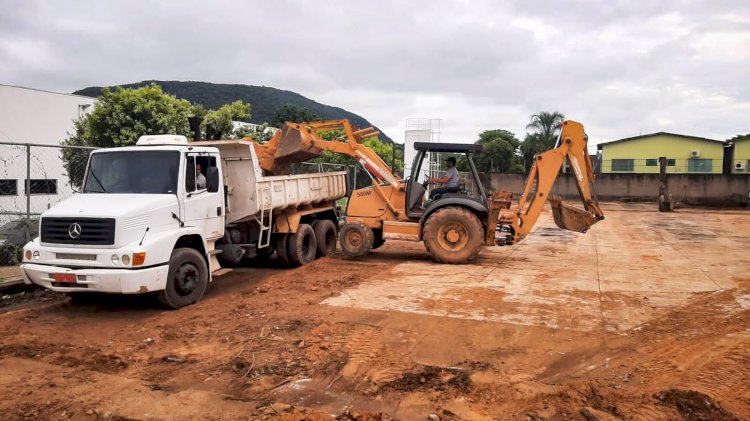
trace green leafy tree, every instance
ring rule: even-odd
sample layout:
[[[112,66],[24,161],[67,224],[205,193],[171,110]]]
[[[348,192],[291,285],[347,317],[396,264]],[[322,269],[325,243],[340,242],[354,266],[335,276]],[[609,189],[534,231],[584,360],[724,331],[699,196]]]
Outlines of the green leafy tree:
[[[517,152],[520,142],[511,131],[499,129],[485,131],[479,134],[479,139],[474,143],[483,145],[483,152],[473,154],[473,160],[478,172],[502,172],[504,173],[516,171],[519,167],[518,162],[519,158]],[[469,166],[464,154],[457,157],[457,169],[460,171],[469,171]]]
[[[271,123],[274,127],[281,128],[285,122],[290,122],[297,123],[319,121],[321,120],[320,116],[312,112],[306,108],[290,104],[280,106],[275,113]]]
[[[232,137],[234,130],[233,121],[249,121],[251,114],[251,105],[240,101],[236,101],[232,103],[223,105],[219,108],[215,110],[210,110],[206,113],[202,124],[206,139],[217,140]]]
[[[175,134],[192,137],[188,119],[196,110],[189,102],[164,93],[157,84],[135,89],[124,89],[118,88],[114,90],[104,89],[93,110],[82,118],[74,122],[75,133],[60,143],[64,145],[96,147],[113,147],[133,145],[140,136],[147,134]],[[89,152],[81,149],[62,149],[63,161],[71,183],[76,189],[81,186],[85,167]]]
[[[523,158],[524,170],[530,171],[534,155],[553,148],[560,132],[562,124],[565,119],[564,115],[558,112],[546,112],[542,111],[531,116],[530,122],[526,128],[530,131],[526,136],[520,148]]]

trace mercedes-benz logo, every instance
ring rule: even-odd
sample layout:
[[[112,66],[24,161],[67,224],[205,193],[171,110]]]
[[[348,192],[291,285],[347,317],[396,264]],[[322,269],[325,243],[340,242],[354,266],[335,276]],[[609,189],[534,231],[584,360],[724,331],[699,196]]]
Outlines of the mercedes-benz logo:
[[[78,223],[74,223],[69,226],[68,233],[71,239],[76,239],[80,236],[82,231],[82,227]]]

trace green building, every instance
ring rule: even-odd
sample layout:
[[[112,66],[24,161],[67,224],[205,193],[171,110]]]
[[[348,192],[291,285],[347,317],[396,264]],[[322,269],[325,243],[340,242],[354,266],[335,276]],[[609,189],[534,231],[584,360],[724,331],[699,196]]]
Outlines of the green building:
[[[724,149],[725,143],[721,141],[698,137],[662,132],[621,139],[597,145],[601,155],[601,173],[659,173],[658,157],[666,157],[668,161],[667,173],[706,173],[721,174],[723,169]]]

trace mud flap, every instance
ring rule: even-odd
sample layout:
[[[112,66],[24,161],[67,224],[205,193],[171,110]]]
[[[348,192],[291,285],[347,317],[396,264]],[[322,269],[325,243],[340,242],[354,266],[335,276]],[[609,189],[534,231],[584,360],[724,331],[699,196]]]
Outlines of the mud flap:
[[[550,196],[549,201],[551,205],[555,224],[560,228],[576,232],[585,233],[593,225],[603,218],[598,218],[590,212],[565,204],[559,196]]]

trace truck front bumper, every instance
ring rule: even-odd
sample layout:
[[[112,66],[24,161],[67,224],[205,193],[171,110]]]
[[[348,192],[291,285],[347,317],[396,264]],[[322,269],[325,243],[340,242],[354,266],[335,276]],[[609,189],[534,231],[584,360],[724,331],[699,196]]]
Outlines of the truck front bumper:
[[[129,294],[136,294],[163,290],[166,286],[169,265],[158,266],[141,269],[77,269],[30,263],[23,263],[21,267],[21,272],[25,282],[29,284],[33,283],[54,291],[63,292],[75,292],[84,291]],[[76,283],[62,282],[55,282],[54,274],[74,274],[76,278]]]

